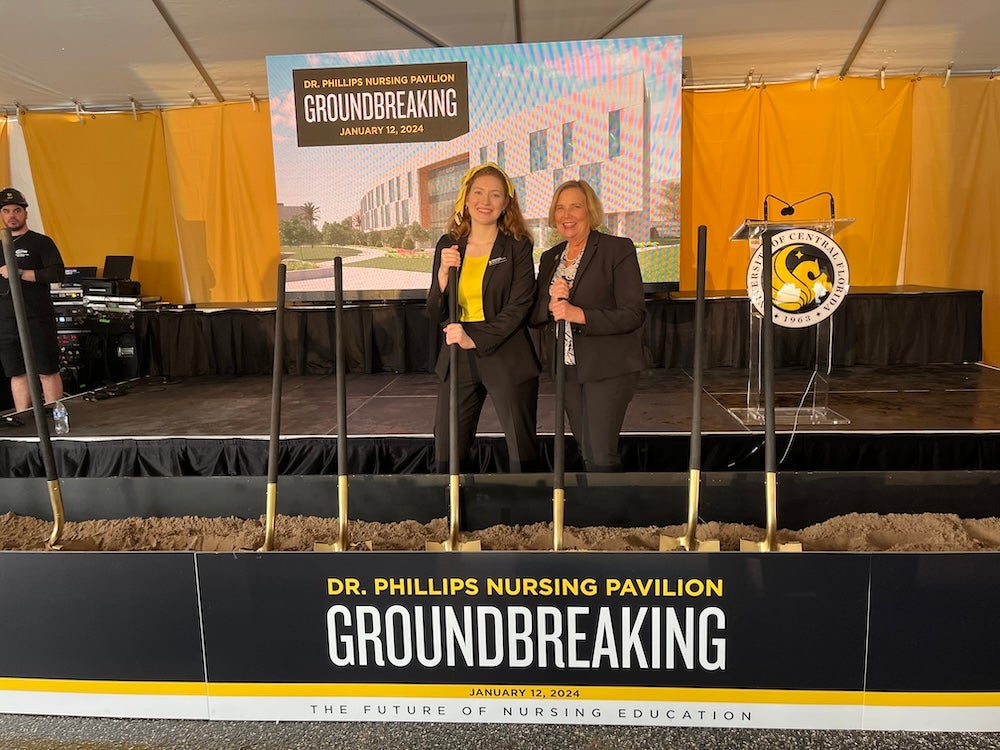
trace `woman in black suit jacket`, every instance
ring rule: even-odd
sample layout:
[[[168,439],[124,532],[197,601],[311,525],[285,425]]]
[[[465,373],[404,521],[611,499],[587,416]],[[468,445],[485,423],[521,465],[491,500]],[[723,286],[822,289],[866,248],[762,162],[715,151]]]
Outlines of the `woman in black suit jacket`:
[[[574,179],[557,187],[549,210],[549,223],[566,240],[543,253],[539,264],[537,297],[530,324],[542,327],[542,350],[549,372],[554,372],[554,321],[565,320],[566,412],[572,431],[581,450],[587,471],[621,471],[619,436],[628,405],[634,395],[640,371],[646,368],[641,334],[645,313],[643,285],[635,248],[631,239],[603,234],[595,229],[605,220],[600,201],[588,183]]]
[[[539,365],[526,327],[535,292],[532,237],[526,227],[511,180],[496,164],[486,163],[471,169],[463,179],[449,230],[437,243],[427,304],[431,319],[442,323],[446,341],[439,354],[435,370],[440,379],[435,425],[435,458],[439,472],[447,470],[449,439],[449,378],[457,376],[459,381],[458,438],[460,460],[468,461],[485,397],[489,394],[504,430],[512,471],[533,471],[537,458],[536,417]],[[458,297],[460,322],[448,323],[449,300],[448,269],[459,267]],[[458,373],[449,373],[448,345],[456,344],[460,347]]]

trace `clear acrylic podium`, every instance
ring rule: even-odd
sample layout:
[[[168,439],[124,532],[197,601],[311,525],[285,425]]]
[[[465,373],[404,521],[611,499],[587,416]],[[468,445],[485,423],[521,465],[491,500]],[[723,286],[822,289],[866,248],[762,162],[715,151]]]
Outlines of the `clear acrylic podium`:
[[[798,397],[799,403],[793,406],[775,406],[775,423],[782,425],[808,424],[817,425],[850,424],[850,419],[829,408],[829,376],[832,368],[833,330],[834,313],[812,326],[815,337],[815,357],[810,381]],[[746,407],[729,409],[730,413],[743,424],[759,426],[764,424],[764,411],[761,356],[762,352],[762,315],[760,294],[770,286],[762,283],[755,300],[752,295],[749,301],[749,339],[748,378]],[[831,237],[854,222],[854,218],[804,219],[783,218],[777,221],[746,219],[730,237],[731,241],[748,241],[751,260],[762,245],[765,232],[779,232],[791,229],[810,229]],[[748,288],[748,294],[753,295],[753,291]]]

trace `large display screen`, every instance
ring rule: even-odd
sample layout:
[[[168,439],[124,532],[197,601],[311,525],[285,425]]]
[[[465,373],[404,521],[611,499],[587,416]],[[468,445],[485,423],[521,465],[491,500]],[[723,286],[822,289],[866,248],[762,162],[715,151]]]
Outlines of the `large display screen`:
[[[585,179],[601,198],[606,216],[603,230],[635,241],[646,285],[667,287],[679,281],[678,254],[680,215],[681,38],[674,36],[551,43],[271,56],[267,62],[282,257],[287,267],[287,294],[302,299],[333,299],[335,257],[342,257],[345,298],[423,297],[429,285],[434,246],[447,227],[462,176],[470,167],[493,161],[509,174],[534,238],[536,256],[562,239],[546,222],[554,188],[567,179]]]

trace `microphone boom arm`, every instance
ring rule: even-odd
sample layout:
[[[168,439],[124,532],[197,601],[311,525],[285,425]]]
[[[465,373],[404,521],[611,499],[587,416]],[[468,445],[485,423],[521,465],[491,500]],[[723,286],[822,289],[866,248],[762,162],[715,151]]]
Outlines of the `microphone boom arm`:
[[[791,203],[779,197],[772,194],[768,194],[764,197],[763,206],[763,220],[767,223],[769,214],[768,207],[768,199],[773,199],[778,201],[784,205],[780,212],[782,216],[790,216],[794,215],[796,206],[822,196],[828,196],[830,204],[830,217],[832,221],[836,219],[835,200],[833,194],[829,191],[822,191],[815,194]]]

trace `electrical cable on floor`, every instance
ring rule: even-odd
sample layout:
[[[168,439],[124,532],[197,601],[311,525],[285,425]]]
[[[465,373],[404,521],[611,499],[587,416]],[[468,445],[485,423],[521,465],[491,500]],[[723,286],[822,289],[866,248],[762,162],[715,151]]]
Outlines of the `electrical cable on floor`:
[[[798,433],[797,430],[800,415],[806,399],[815,385],[817,373],[814,369],[806,385],[795,412],[795,417],[790,435],[785,449],[778,462],[779,465],[784,463],[787,458],[795,438]],[[744,455],[726,464],[728,469],[733,469],[739,464],[744,462],[763,448],[765,442],[761,441]]]
[[[734,468],[739,464],[744,462],[764,447],[764,441],[762,440],[748,452],[744,455],[728,463],[726,468],[730,469]]]
[[[123,384],[115,386],[106,386],[92,391],[84,395],[83,398],[86,401],[101,401],[122,396],[127,395],[129,391],[128,387]]]
[[[806,386],[795,412],[795,418],[793,422],[792,429],[787,445],[784,452],[778,462],[779,465],[784,463],[789,453],[793,442],[797,434],[797,429],[801,412],[809,393],[814,387],[817,373],[814,369]]]

